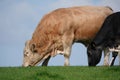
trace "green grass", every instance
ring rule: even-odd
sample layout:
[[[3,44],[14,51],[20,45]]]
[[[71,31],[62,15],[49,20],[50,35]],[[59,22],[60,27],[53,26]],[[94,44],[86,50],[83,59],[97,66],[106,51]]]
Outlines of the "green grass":
[[[120,66],[108,67],[88,67],[74,66],[66,67],[54,66],[50,66],[48,67],[30,67],[26,68],[20,67],[0,67],[0,80],[120,80]]]

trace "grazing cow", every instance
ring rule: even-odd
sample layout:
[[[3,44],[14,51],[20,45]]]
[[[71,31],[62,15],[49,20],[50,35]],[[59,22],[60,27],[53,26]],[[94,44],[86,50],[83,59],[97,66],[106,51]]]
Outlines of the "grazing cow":
[[[43,17],[41,21],[38,25],[34,33],[33,34],[32,39],[29,41],[28,41],[26,45],[28,45],[29,52],[24,51],[24,57],[23,66],[34,66],[42,61],[44,61],[42,65],[47,65],[48,61],[49,61],[50,57],[57,55],[57,53],[59,53],[63,54],[65,58],[65,62],[64,65],[67,66],[69,65],[69,59],[71,51],[72,44],[75,42],[80,42],[84,44],[84,45],[88,45],[90,41],[96,34],[100,28],[103,23],[105,19],[108,15],[112,14],[113,10],[109,7],[97,6],[82,6],[80,7],[62,8],[55,10],[49,13]]]
[[[105,20],[101,28],[91,43],[88,47],[87,51],[89,63],[89,65],[93,66],[97,65],[97,64],[100,60],[102,52],[102,51],[104,48],[108,48],[110,52],[111,51],[115,51],[113,52],[117,54],[112,56],[116,58],[118,52],[120,52],[119,49],[116,48],[119,48],[120,42],[120,12],[115,12],[117,13],[114,13],[108,16]],[[111,62],[112,64],[109,65],[113,65],[113,63],[114,62]],[[114,49],[115,48],[117,49]]]

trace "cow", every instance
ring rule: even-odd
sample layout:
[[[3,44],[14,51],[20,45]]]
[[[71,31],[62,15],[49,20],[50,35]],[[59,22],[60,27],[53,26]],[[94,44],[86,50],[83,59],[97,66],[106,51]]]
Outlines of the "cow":
[[[69,59],[70,57],[72,44],[76,43],[74,42],[83,43],[86,47],[94,37],[99,30],[104,21],[107,16],[113,13],[113,11],[110,7],[104,6],[78,6],[76,7],[64,8],[60,8],[53,11],[49,13],[44,16],[43,17],[37,27],[33,34],[32,39],[27,42],[26,45],[28,45],[29,52],[24,51],[24,55],[23,66],[34,66],[42,62],[43,60],[43,64],[41,65],[47,65],[50,58],[55,56],[58,54],[63,54],[65,59],[64,66],[69,66]]]
[[[101,28],[98,32],[94,38],[91,42],[87,49],[88,59],[88,64],[91,66],[96,66],[97,64],[98,63],[99,63],[101,57],[102,51],[103,49],[108,48],[109,52],[112,51],[116,54],[116,55],[113,55],[113,57],[115,57],[112,61],[114,61],[114,59],[115,59],[118,53],[120,52],[118,48],[119,48],[120,42],[120,12],[115,12],[117,13],[114,13],[108,16],[105,20]],[[110,64],[110,66],[114,64],[112,63],[114,62],[111,62],[112,64]]]

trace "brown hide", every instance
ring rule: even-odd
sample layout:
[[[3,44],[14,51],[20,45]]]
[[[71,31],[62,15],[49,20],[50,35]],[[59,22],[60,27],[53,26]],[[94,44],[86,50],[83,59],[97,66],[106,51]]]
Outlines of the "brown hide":
[[[40,22],[37,27],[34,33],[33,34],[32,39],[30,41],[30,48],[33,44],[34,46],[33,52],[35,51],[44,57],[47,55],[47,57],[56,55],[56,51],[58,50],[60,51],[64,51],[64,43],[69,44],[66,46],[70,46],[75,42],[83,42],[85,44],[88,40],[88,42],[93,38],[100,28],[102,24],[103,23],[105,18],[112,13],[112,11],[111,9],[107,7],[93,6],[83,6],[79,7],[63,8],[62,8],[55,10],[45,15]],[[72,40],[72,44],[71,42]]]
[[[74,41],[83,41],[92,39],[95,35],[96,33],[99,29],[103,22],[106,17],[107,16],[113,12],[107,7],[103,7],[89,6],[80,6],[82,7],[78,7],[64,8],[58,9],[52,12],[51,12],[44,16],[39,24],[36,29],[31,40],[30,44],[34,44],[38,45],[35,47],[37,48],[41,51],[39,52],[40,54],[42,49],[44,51],[43,49],[47,50],[47,46],[51,41],[51,43],[60,42],[62,35],[67,31],[71,31],[69,32],[74,33]]]

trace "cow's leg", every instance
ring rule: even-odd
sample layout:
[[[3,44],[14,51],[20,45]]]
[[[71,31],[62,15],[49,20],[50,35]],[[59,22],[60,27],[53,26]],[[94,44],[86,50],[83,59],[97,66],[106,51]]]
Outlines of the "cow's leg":
[[[110,53],[109,49],[105,49],[104,52],[104,66],[109,66],[109,59]]]
[[[64,66],[69,66],[70,65],[69,60],[71,53],[71,49],[74,37],[74,32],[73,32],[69,30],[70,31],[68,31],[63,35],[62,40],[64,51],[64,57],[65,59]]]
[[[47,66],[49,61],[51,57],[50,55],[47,59],[46,58],[42,64],[42,66]]]
[[[120,52],[118,52],[119,62],[119,67],[120,65]]]
[[[119,52],[118,50],[118,54],[119,62],[119,67],[120,65],[120,51]],[[120,50],[120,46],[119,44],[118,49]]]
[[[120,65],[120,51],[118,52],[119,62],[119,67]],[[118,46],[119,48],[120,46],[120,45]]]
[[[66,48],[64,52],[65,52],[64,55],[65,60],[64,65],[65,66],[69,66],[70,65],[69,60],[71,53],[71,48],[67,47],[69,48]]]
[[[70,65],[69,60],[71,53],[72,42],[68,44],[64,43],[63,48],[64,46],[64,57],[65,59],[64,66],[69,66]]]
[[[114,62],[118,54],[118,52],[112,52],[112,58],[110,62],[110,66],[113,66],[114,64]]]

